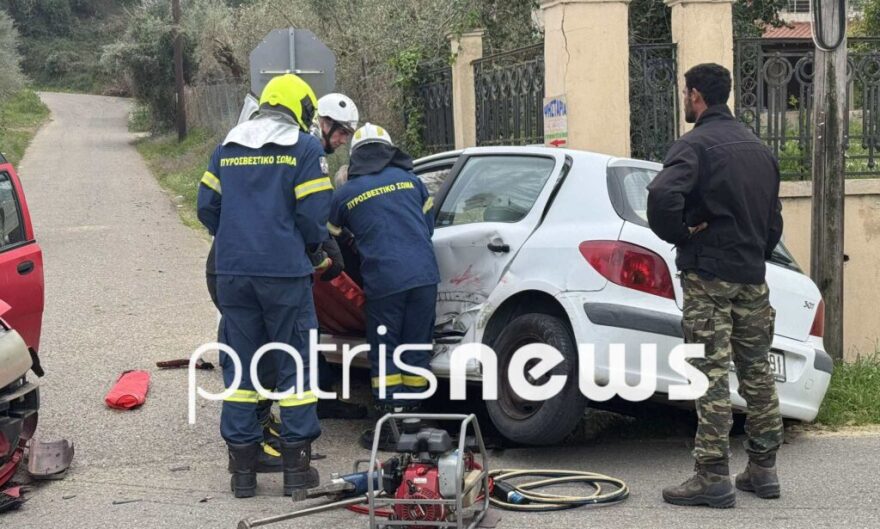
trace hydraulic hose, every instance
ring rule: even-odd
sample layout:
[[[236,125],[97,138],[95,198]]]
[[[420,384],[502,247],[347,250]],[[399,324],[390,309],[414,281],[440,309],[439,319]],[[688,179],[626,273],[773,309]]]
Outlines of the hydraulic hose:
[[[587,506],[609,505],[621,502],[628,497],[629,491],[626,483],[619,479],[597,473],[581,471],[534,469],[496,469],[489,472],[490,478],[495,482],[490,498],[490,503],[501,509],[526,512],[549,512]],[[593,489],[593,493],[585,496],[569,496],[539,492],[536,490],[546,487],[574,483],[581,483]],[[526,477],[537,477],[542,479],[515,483],[510,480],[520,479]]]

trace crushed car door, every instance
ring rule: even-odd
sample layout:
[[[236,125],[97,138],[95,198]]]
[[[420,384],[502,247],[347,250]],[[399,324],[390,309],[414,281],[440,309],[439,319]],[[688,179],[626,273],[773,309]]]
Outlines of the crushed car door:
[[[477,151],[471,154],[466,152],[461,156],[451,177],[439,192],[435,205],[435,231],[433,240],[441,277],[438,294],[436,335],[463,336],[521,247],[541,222],[547,204],[570,163],[562,152],[548,154],[546,150],[529,151],[524,149],[515,153]]]

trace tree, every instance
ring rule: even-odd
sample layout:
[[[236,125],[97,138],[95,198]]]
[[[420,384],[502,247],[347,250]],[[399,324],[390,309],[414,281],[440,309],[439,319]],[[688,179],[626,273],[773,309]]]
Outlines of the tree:
[[[862,10],[861,14],[851,28],[851,32],[856,36],[875,37],[880,37],[880,0],[856,0],[851,3],[851,7],[856,10]]]
[[[630,41],[634,43],[662,43],[671,41],[671,22],[670,9],[662,0],[632,0],[629,10],[630,16]],[[751,37],[760,36],[765,26],[769,25],[777,28],[785,24],[779,17],[780,10],[786,6],[788,0],[737,0],[733,6],[734,37]]]
[[[106,69],[128,76],[132,82],[133,95],[150,109],[154,129],[165,130],[174,125],[176,116],[174,73],[172,49],[173,35],[169,2],[161,0],[147,0],[132,12],[130,22],[122,38],[116,43],[105,48],[101,60]],[[184,75],[187,82],[191,82],[196,66],[193,57],[192,38],[184,31],[183,36]]]
[[[0,9],[0,69],[3,73],[0,77],[0,99],[4,99],[21,89],[24,85],[24,77],[21,72],[20,67],[20,57],[17,50],[18,33],[13,24],[12,18],[4,11]]]

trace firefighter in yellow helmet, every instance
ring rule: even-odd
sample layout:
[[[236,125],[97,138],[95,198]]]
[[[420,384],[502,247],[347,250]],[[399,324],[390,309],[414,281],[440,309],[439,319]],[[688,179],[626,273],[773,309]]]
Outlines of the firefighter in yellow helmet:
[[[259,369],[259,381],[250,379],[250,367],[256,351],[266,343],[277,342],[292,345],[301,355],[303,387],[279,401],[281,421],[281,451],[285,496],[318,485],[318,472],[310,466],[311,442],[320,435],[315,396],[309,390],[308,329],[318,328],[311,288],[314,270],[324,270],[327,280],[339,274],[343,265],[330,259],[321,246],[328,238],[327,223],[332,192],[331,182],[324,170],[324,147],[308,132],[317,104],[313,90],[298,76],[287,74],[272,78],[261,94],[259,115],[234,127],[214,152],[201,181],[198,194],[198,217],[215,238],[217,295],[223,319],[222,333],[241,361],[241,383],[224,402],[221,417],[221,434],[228,446],[232,473],[231,487],[236,498],[255,495],[257,461],[262,450],[263,430],[257,418],[258,387],[285,393],[296,385],[297,366],[291,355],[273,350],[260,361],[274,367],[271,380],[263,380],[266,369]],[[233,362],[226,358],[223,366],[224,382],[229,388],[235,374]]]

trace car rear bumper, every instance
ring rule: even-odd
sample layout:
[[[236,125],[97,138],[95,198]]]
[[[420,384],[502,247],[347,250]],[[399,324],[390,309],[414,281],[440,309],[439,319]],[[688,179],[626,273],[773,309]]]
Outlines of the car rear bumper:
[[[664,360],[673,348],[682,343],[683,337],[680,324],[681,313],[672,300],[659,299],[652,300],[641,294],[625,299],[626,294],[609,285],[614,292],[566,292],[557,296],[569,315],[577,343],[594,343],[597,355],[597,368],[596,379],[600,384],[608,381],[607,357],[610,344],[626,344],[627,383],[639,376],[640,354],[641,344],[656,344],[658,355],[658,393],[667,393],[669,385],[687,383],[680,374],[672,370]],[[773,340],[772,351],[784,354],[786,381],[776,381],[782,417],[808,421],[815,419],[830,382],[833,365],[819,338],[812,337],[806,341],[799,341],[776,335]],[[731,402],[736,409],[745,410],[746,403],[738,393],[738,381],[733,371],[730,378]]]

